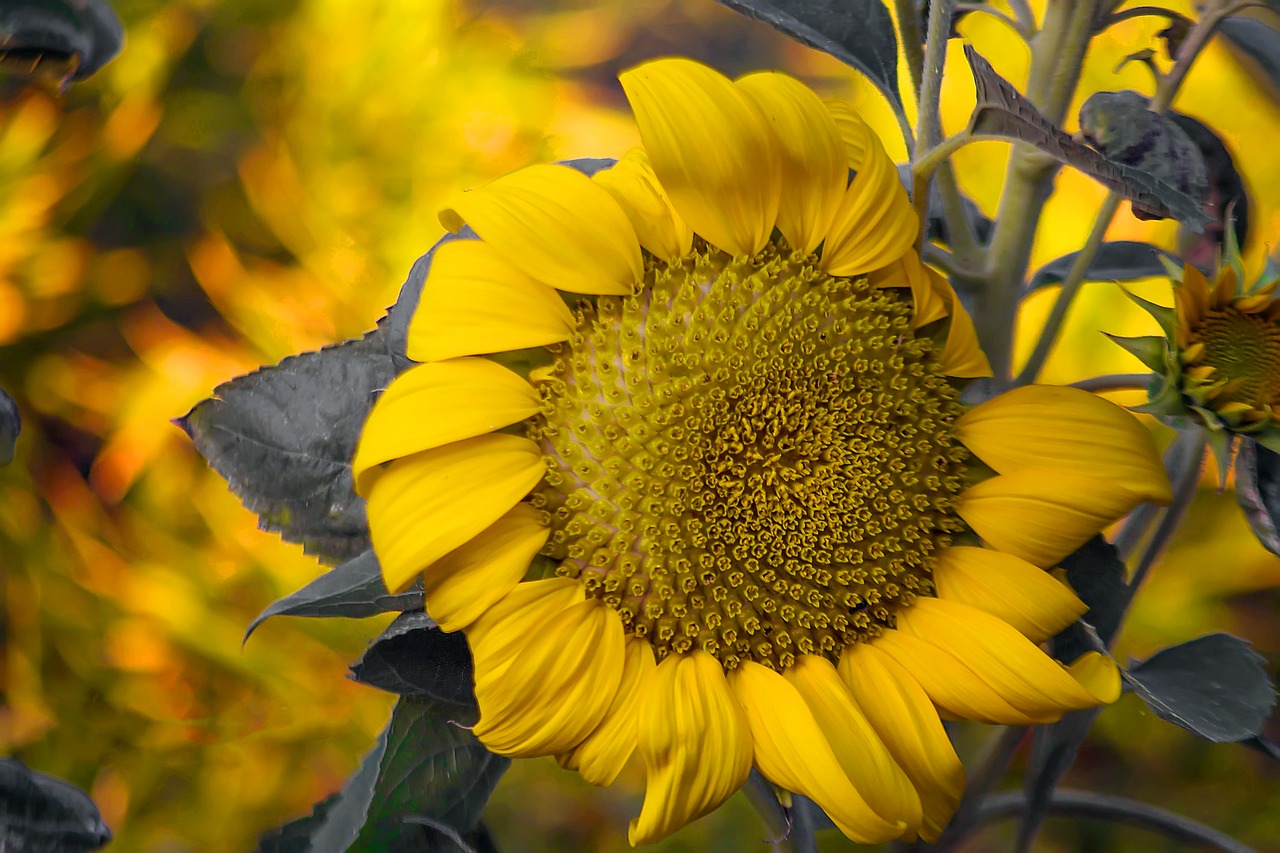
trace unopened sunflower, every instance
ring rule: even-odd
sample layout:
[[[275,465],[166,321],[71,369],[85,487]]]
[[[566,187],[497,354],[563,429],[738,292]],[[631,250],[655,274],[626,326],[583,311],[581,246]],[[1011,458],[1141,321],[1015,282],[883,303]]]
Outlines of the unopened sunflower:
[[[1166,308],[1129,295],[1158,321],[1163,335],[1133,338],[1111,337],[1154,371],[1148,403],[1134,409],[1156,415],[1177,426],[1191,421],[1205,428],[1208,440],[1224,466],[1230,458],[1230,446],[1237,435],[1245,435],[1280,453],[1280,300],[1275,299],[1279,280],[1242,287],[1242,266],[1234,238],[1228,239],[1226,254],[1215,271],[1213,283],[1191,263],[1169,272],[1174,281],[1174,308]]]
[[[595,784],[610,784],[634,753],[648,771],[645,802],[629,833],[632,844],[651,843],[715,808],[741,786],[753,766],[780,788],[810,796],[856,842],[938,837],[958,802],[965,776],[939,717],[1031,725],[1116,699],[1120,684],[1112,662],[1093,652],[1063,667],[1036,645],[1083,614],[1084,604],[1046,570],[1139,502],[1168,500],[1169,486],[1149,435],[1127,411],[1076,389],[1026,386],[966,411],[957,387],[988,370],[970,321],[950,287],[913,254],[917,220],[879,140],[845,104],[826,104],[792,77],[764,72],[732,81],[690,60],[661,60],[622,75],[645,147],[592,178],[565,166],[534,165],[464,195],[440,216],[450,231],[469,226],[479,238],[450,241],[437,249],[410,330],[408,355],[419,362],[388,387],[369,416],[354,465],[388,587],[397,590],[422,577],[429,614],[446,630],[465,630],[474,657],[479,740],[503,756],[554,756]]]

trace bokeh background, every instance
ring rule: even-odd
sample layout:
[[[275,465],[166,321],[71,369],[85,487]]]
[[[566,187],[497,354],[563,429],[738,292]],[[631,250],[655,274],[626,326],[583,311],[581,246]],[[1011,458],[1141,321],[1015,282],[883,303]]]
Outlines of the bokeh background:
[[[242,649],[243,628],[267,604],[322,571],[298,549],[264,533],[170,422],[231,376],[372,328],[412,264],[442,233],[434,213],[451,194],[534,161],[621,154],[638,139],[615,78],[618,71],[655,55],[693,55],[731,74],[772,66],[800,76],[824,94],[848,98],[872,121],[899,162],[906,155],[885,102],[858,74],[708,0],[385,0],[114,0],[128,34],[123,55],[66,94],[8,79],[0,89],[0,380],[17,398],[26,424],[14,465],[0,470],[0,545],[6,641],[0,749],[89,790],[115,834],[114,851],[237,851],[339,787],[385,723],[393,697],[345,679],[346,667],[387,621],[270,619]],[[1067,784],[1126,794],[1188,814],[1264,849],[1280,849],[1278,766],[1237,746],[1211,746],[1153,717],[1129,696],[1106,712]],[[1208,473],[1187,525],[1140,597],[1120,650],[1134,657],[1215,629],[1238,633],[1280,664],[1280,562],[1255,543],[1229,493]],[[625,823],[638,810],[643,778],[631,771],[610,790],[594,790],[548,760],[515,762],[485,814],[502,850],[626,850]],[[1256,272],[1280,235],[1280,115],[1273,91],[1218,42],[1197,63],[1175,107],[1216,128],[1234,156],[1254,201],[1247,257]],[[1088,284],[1048,368],[1054,382],[1139,368],[1097,331],[1145,334],[1148,321],[1110,284]],[[1083,176],[1062,173],[1034,250],[1037,265],[1079,247],[1105,192]],[[1118,25],[1094,44],[1076,105],[1096,89],[1154,88],[1140,62],[1115,70],[1123,56],[1148,46],[1162,24],[1148,18]],[[741,796],[654,850],[764,850],[761,826]],[[1028,52],[997,20],[971,14],[959,29],[1015,84],[1025,80]],[[993,215],[1009,146],[987,141],[957,155],[963,188]],[[1042,849],[1163,849],[1137,832],[1051,820]],[[946,130],[962,128],[974,99],[956,40],[944,89]],[[1135,221],[1124,208],[1110,236],[1175,244],[1172,224]],[[1051,289],[1027,301],[1019,347],[1024,355],[1054,295]],[[1168,281],[1137,283],[1143,296],[1169,303]],[[1001,849],[999,831],[977,840],[972,849]],[[969,756],[984,732],[961,734]],[[833,835],[823,850],[852,849]]]

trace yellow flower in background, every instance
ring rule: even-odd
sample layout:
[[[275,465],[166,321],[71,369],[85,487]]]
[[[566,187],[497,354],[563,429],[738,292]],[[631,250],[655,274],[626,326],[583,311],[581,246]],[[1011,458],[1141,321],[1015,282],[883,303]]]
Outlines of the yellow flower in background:
[[[957,386],[988,371],[970,321],[949,286],[914,255],[917,220],[880,141],[845,104],[826,104],[794,78],[766,72],[731,81],[702,65],[678,59],[653,62],[622,75],[645,147],[591,178],[565,166],[533,165],[463,196],[440,216],[450,231],[469,225],[480,239],[451,241],[437,251],[410,329],[408,356],[420,362],[388,387],[370,415],[353,465],[387,583],[395,591],[422,577],[430,615],[446,630],[465,630],[474,656],[479,738],[494,752],[517,757],[551,755],[595,784],[610,784],[634,753],[647,768],[646,800],[629,833],[633,845],[655,841],[722,804],[755,767],[779,787],[812,797],[851,840],[936,839],[958,803],[965,776],[938,716],[1027,725],[1116,699],[1120,679],[1110,659],[1091,652],[1064,668],[1036,646],[1083,614],[1083,602],[1045,570],[1141,501],[1168,501],[1171,490],[1149,435],[1127,411],[1082,391],[1031,385],[965,411]]]

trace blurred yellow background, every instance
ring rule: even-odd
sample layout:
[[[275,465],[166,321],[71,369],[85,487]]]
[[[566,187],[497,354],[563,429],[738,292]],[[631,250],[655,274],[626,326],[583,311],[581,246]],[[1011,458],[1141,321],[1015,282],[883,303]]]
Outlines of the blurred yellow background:
[[[451,194],[536,160],[619,155],[638,140],[615,77],[618,71],[655,55],[689,54],[731,73],[779,67],[865,111],[899,162],[906,156],[887,106],[872,87],[844,66],[706,0],[448,2],[444,0],[116,0],[128,37],[123,55],[64,95],[6,82],[0,107],[0,381],[18,400],[26,423],[14,465],[0,470],[0,565],[4,572],[7,645],[0,749],[89,790],[116,836],[113,851],[239,851],[339,787],[384,725],[393,697],[346,680],[346,667],[387,621],[270,619],[242,650],[243,627],[269,602],[311,580],[322,568],[257,524],[170,423],[229,377],[372,328],[413,263],[442,233],[434,213]],[[1156,719],[1130,696],[1106,713],[1067,783],[1131,795],[1187,814],[1263,848],[1280,845],[1277,767],[1237,746],[1209,746]],[[1120,650],[1135,657],[1214,629],[1237,632],[1280,661],[1280,562],[1254,542],[1229,493],[1217,494],[1210,473],[1185,530],[1140,597]],[[501,850],[626,849],[625,823],[638,809],[642,780],[635,771],[601,792],[546,760],[515,763],[485,815]],[[1257,271],[1280,233],[1280,109],[1225,48],[1215,42],[1196,65],[1175,107],[1215,128],[1235,156],[1254,202],[1247,258]],[[1046,373],[1052,382],[1140,368],[1098,333],[1146,334],[1149,321],[1110,283],[1088,284]],[[1070,171],[1060,176],[1034,251],[1035,265],[1080,247],[1105,190]],[[1122,56],[1147,46],[1163,23],[1137,19],[1109,30],[1090,53],[1076,106],[1095,90],[1154,88],[1140,63],[1114,71]],[[741,796],[654,850],[765,850],[762,828]],[[993,215],[1009,145],[984,141],[956,156],[962,186]],[[959,30],[1017,85],[1027,73],[1027,50],[995,19],[971,14]],[[961,129],[974,100],[958,41],[952,42],[944,94],[945,130]],[[1044,850],[1137,843],[1142,835],[1051,823]],[[1109,236],[1173,244],[1173,225],[1135,221],[1124,208]],[[1019,350],[1025,355],[1052,300],[1053,290],[1031,297],[1023,314]],[[1167,280],[1136,285],[1147,298],[1169,303]],[[824,850],[850,849],[844,839],[824,838]],[[966,751],[982,732],[964,733]]]

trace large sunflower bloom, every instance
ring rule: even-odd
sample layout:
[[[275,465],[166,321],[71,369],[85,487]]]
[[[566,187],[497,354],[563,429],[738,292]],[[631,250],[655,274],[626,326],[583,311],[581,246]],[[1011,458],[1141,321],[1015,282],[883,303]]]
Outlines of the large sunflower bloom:
[[[444,630],[465,630],[473,654],[480,718],[474,733],[493,751],[518,758],[551,754],[595,784],[610,784],[634,753],[647,768],[646,800],[629,833],[634,845],[657,840],[719,806],[755,768],[781,788],[811,796],[852,840],[936,839],[956,806],[965,778],[939,717],[1028,725],[1116,699],[1120,684],[1112,662],[1092,652],[1064,668],[1036,645],[1083,614],[1084,604],[1046,570],[1140,501],[1169,499],[1169,486],[1147,432],[1122,408],[1074,389],[1028,386],[964,411],[956,385],[988,370],[969,321],[950,287],[912,254],[917,220],[879,140],[844,104],[826,104],[792,77],[764,72],[732,81],[690,60],[661,60],[622,75],[645,147],[592,178],[564,166],[533,165],[463,196],[440,217],[453,232],[467,225],[480,237],[442,244],[435,256],[410,328],[408,355],[419,362],[388,387],[370,415],[354,464],[388,587],[398,589],[422,577],[430,614]]]

